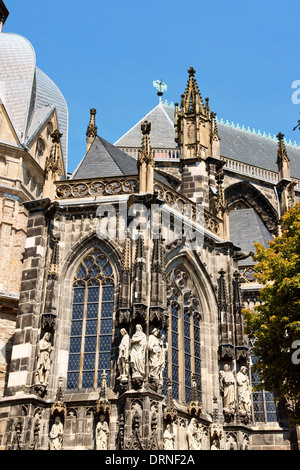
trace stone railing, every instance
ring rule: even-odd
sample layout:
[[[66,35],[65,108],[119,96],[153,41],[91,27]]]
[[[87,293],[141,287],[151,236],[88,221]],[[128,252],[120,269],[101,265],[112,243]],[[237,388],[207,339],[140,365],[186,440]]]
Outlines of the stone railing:
[[[139,188],[139,183],[137,175],[136,177],[116,178],[91,179],[87,180],[71,180],[60,182],[56,182],[56,198],[58,199],[81,198],[120,195],[124,194],[129,195],[138,192]]]
[[[178,161],[180,158],[180,151],[181,150],[172,148],[168,149],[166,149],[152,148],[155,161],[156,160],[165,160]],[[119,149],[131,156],[137,160],[138,158],[138,154],[139,148],[129,148],[123,147]]]
[[[273,184],[277,184],[278,180],[278,173],[273,171],[268,170],[245,163],[239,162],[239,161],[227,158],[222,158],[222,160],[226,162],[224,168],[234,172],[249,176],[265,181],[269,182]]]
[[[235,160],[227,158],[222,158],[222,160],[226,162],[224,168],[230,171],[245,175],[265,181],[275,185],[278,183],[278,173],[270,170],[265,169],[252,165]],[[300,192],[300,180],[295,178],[291,178],[295,183],[295,190]]]
[[[139,181],[137,176],[132,177],[108,178],[99,179],[77,180],[60,181],[56,182],[56,200],[87,198],[93,198],[105,196],[130,195],[139,192]],[[196,204],[178,193],[162,183],[155,182],[154,187],[154,191],[163,202],[193,222],[199,224],[216,235],[222,238],[223,228],[223,221],[206,210],[198,210]]]
[[[185,216],[192,222],[197,223],[206,229],[210,231],[221,238],[223,234],[223,221],[205,209],[203,210],[198,210],[196,204],[161,183],[155,183],[154,187],[154,191],[158,194],[158,198],[162,200],[170,207],[177,211],[184,216]]]

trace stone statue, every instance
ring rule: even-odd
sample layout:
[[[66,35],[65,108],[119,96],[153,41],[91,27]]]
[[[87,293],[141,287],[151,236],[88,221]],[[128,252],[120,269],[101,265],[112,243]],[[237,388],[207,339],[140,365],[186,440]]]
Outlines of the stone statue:
[[[202,448],[202,435],[203,433],[201,424],[198,424],[196,419],[192,418],[187,430],[188,448],[190,450],[201,450]]]
[[[166,359],[166,354],[168,350],[168,343],[164,343],[165,336],[163,334],[160,341],[160,347],[161,347],[159,363],[158,372],[159,383],[162,385],[163,383],[163,376],[165,367]]]
[[[233,413],[235,410],[235,379],[233,373],[230,368],[231,367],[227,364],[224,365],[224,370],[220,372],[220,381],[221,389],[223,393],[223,408],[225,412]]]
[[[145,374],[145,356],[146,342],[147,342],[145,333],[143,331],[142,326],[138,324],[136,327],[136,331],[132,337],[131,341],[130,362],[132,370],[132,378],[143,379]]]
[[[109,427],[104,415],[101,415],[98,423],[96,427],[96,450],[107,450],[108,448],[108,443]]]
[[[247,368],[243,365],[237,375],[238,397],[239,410],[240,414],[245,415],[249,415],[251,412],[251,389],[249,379],[247,373]]]
[[[172,433],[170,424],[167,424],[166,429],[164,432],[163,436],[164,450],[174,450],[175,435]]]
[[[155,327],[152,333],[149,337],[149,342],[148,346],[149,350],[149,376],[153,378],[158,379],[159,377],[159,373],[161,357],[162,349],[160,339],[158,338],[159,332],[160,331],[156,328]]]
[[[50,371],[50,366],[51,364],[50,359],[50,355],[53,349],[50,340],[51,335],[47,331],[42,338],[39,343],[39,353],[37,365],[37,384],[48,385],[48,379]]]
[[[213,441],[211,445],[211,450],[220,450],[219,447],[218,440],[216,439],[214,440]]]
[[[122,382],[126,382],[128,381],[129,371],[129,336],[125,328],[122,328],[120,332],[122,336],[122,338],[121,342],[119,346],[118,367],[120,373],[120,377],[117,379]]]
[[[62,450],[63,433],[64,431],[60,416],[56,416],[55,419],[54,423],[52,427],[49,435],[50,441],[50,450]]]

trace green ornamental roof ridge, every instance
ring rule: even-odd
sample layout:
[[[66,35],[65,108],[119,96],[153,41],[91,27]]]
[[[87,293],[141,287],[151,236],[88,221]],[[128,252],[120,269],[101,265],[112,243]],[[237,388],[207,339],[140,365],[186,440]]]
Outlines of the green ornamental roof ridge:
[[[251,130],[249,126],[247,128],[243,125],[241,126],[237,123],[236,125],[232,120],[231,124],[227,119],[225,122],[223,118],[219,119],[216,115],[216,120],[218,124],[222,124],[228,127],[231,127],[237,130],[241,131],[255,135],[257,135],[277,142],[278,140],[276,135],[274,133],[273,137],[270,132],[267,134],[264,130],[263,133],[259,130],[256,131],[255,127]],[[284,143],[289,146],[300,148],[300,144],[295,141],[293,143],[291,139],[287,140],[285,137],[284,142]]]

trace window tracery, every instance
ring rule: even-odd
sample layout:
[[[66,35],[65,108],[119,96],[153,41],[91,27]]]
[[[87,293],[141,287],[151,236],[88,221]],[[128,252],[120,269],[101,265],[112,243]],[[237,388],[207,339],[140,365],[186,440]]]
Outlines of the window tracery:
[[[100,386],[101,380],[101,371],[106,370],[109,378],[110,370],[113,314],[114,306],[114,277],[111,265],[106,255],[96,248],[84,258],[77,270],[73,285],[73,301],[70,340],[67,389],[86,388],[96,388]]]
[[[169,277],[168,294],[168,299],[170,311],[169,320],[169,343],[171,346],[169,350],[166,369],[172,381],[172,387],[173,397],[178,399],[187,403],[190,401],[191,393],[192,375],[194,374],[197,382],[199,397],[201,393],[201,371],[200,328],[200,303],[196,293],[194,283],[190,275],[183,265],[172,269]]]

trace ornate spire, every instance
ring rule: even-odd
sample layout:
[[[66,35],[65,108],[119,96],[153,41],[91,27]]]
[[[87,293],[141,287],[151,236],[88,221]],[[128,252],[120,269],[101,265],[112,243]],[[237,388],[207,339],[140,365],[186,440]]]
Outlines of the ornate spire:
[[[97,113],[96,109],[92,108],[90,111],[90,120],[88,128],[86,133],[87,137],[96,137],[97,133],[97,128],[95,120],[96,113]]]
[[[201,95],[199,91],[197,83],[195,77],[195,71],[193,67],[190,67],[188,71],[189,77],[186,89],[184,95],[182,95],[182,104],[181,108],[183,108],[186,113],[191,114],[200,112],[204,113],[204,107]]]
[[[45,169],[44,171],[46,176],[50,171],[54,174],[56,173],[60,173],[62,170],[60,160],[60,142],[62,135],[63,134],[60,134],[58,129],[56,129],[51,135],[52,141],[52,145],[49,156],[46,159],[45,165]]]
[[[153,193],[153,175],[154,159],[152,149],[150,145],[150,141],[151,123],[145,120],[141,125],[141,131],[143,136],[141,148],[138,153],[139,182],[140,186],[140,193]]]
[[[279,177],[279,181],[283,179],[290,179],[290,168],[289,164],[290,160],[288,156],[284,140],[284,136],[285,135],[280,132],[277,136],[278,142],[277,161]]]

